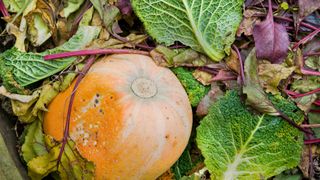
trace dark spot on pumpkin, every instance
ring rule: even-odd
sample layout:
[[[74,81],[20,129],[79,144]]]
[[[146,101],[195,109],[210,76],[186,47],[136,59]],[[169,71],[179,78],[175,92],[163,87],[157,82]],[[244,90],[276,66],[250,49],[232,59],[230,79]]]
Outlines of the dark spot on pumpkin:
[[[85,99],[82,99],[83,102],[85,102]]]
[[[113,96],[110,96],[110,99],[113,99]]]
[[[171,118],[167,117],[165,118],[168,120]]]
[[[99,109],[99,111],[101,114],[105,114],[104,113],[102,109]]]
[[[170,139],[168,138],[170,137],[168,133],[165,137],[166,139]]]
[[[99,97],[101,95],[97,93],[96,96],[97,97]]]
[[[95,104],[98,104],[99,102],[99,100],[97,99],[95,99]]]

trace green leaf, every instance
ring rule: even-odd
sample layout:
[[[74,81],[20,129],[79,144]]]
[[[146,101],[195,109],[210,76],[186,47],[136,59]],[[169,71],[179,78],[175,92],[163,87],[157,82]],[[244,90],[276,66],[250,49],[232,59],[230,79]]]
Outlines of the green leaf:
[[[235,39],[235,34],[242,18],[242,10],[243,0],[172,0],[163,0],[159,1],[145,0],[132,0],[132,5],[135,12],[144,24],[149,34],[159,42],[168,46],[174,44],[175,41],[179,41],[195,50],[206,53],[213,61],[220,61],[225,55],[225,53],[229,54],[231,45]]]
[[[176,179],[180,179],[185,175],[186,175],[188,171],[189,171],[195,166],[192,161],[191,158],[189,151],[189,148],[186,148],[183,153],[180,157],[175,163],[172,167],[172,170],[174,174],[175,178]]]
[[[279,113],[278,111],[273,105],[268,98],[262,87],[261,88],[257,70],[258,69],[256,56],[255,49],[252,49],[252,50],[247,57],[245,61],[244,69],[245,73],[245,81],[243,89],[243,93],[247,95],[246,103],[248,104],[260,112],[269,114],[270,115],[278,115]]]
[[[180,67],[177,68],[173,68],[171,69],[176,75],[179,80],[184,87],[188,95],[189,99],[190,102],[193,107],[196,107],[205,95],[209,92],[210,88],[209,86],[204,86],[192,76],[192,71],[188,71],[187,69]]]
[[[211,174],[212,179],[266,179],[280,173],[285,170],[299,165],[303,142],[303,134],[282,119],[278,117],[266,115],[264,116],[258,116],[250,113],[240,99],[235,90],[227,93],[224,97],[217,101],[210,109],[209,113],[201,122],[197,129],[197,143],[205,159],[205,163]],[[303,115],[301,112],[295,113],[297,109],[294,104],[283,99],[275,98],[277,107],[282,107],[282,111],[298,123],[303,122]]]
[[[45,61],[43,58],[44,55],[70,51],[79,50],[85,48],[89,44],[98,36],[101,28],[92,26],[80,26],[77,32],[69,41],[62,45],[56,48],[46,51],[42,53],[27,53],[18,51],[16,48],[11,49],[1,54],[0,59],[0,64],[6,64],[0,66],[0,74],[4,81],[5,81],[4,86],[10,91],[18,91],[13,88],[16,80],[18,84],[19,88],[26,86],[43,79],[63,70],[72,64],[77,58],[73,57],[61,59],[50,61]],[[7,75],[12,73],[12,75],[7,79]],[[15,81],[12,80],[12,77]]]
[[[42,131],[42,124],[39,119],[38,121],[34,121],[33,123],[26,127],[25,132],[24,142],[21,149],[23,158],[27,163],[34,158],[38,156],[46,154],[48,152],[45,145],[44,139],[44,135]]]

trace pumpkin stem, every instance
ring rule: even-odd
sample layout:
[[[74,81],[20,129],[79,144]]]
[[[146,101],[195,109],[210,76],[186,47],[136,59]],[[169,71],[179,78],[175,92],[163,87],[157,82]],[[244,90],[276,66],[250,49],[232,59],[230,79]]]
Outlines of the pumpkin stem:
[[[62,141],[62,145],[60,149],[59,155],[57,161],[57,170],[59,167],[59,163],[60,165],[61,160],[65,147],[66,144],[68,140],[69,135],[69,131],[71,116],[71,112],[73,105],[74,100],[77,88],[87,72],[95,61],[95,56],[91,55],[87,60],[86,64],[85,65],[77,77],[73,90],[70,96],[70,100],[68,106],[66,121],[63,137]]]
[[[131,89],[136,96],[143,98],[150,98],[156,95],[157,93],[157,87],[155,83],[151,80],[146,78],[138,78],[134,80],[131,85]]]

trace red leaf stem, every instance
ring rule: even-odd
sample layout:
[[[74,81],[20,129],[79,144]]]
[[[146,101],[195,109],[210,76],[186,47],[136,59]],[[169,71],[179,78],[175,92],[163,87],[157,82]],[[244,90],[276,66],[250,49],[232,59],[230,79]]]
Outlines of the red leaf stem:
[[[309,34],[293,45],[293,48],[294,50],[301,45],[304,44],[312,39],[320,32],[320,28],[317,28],[317,29],[313,31],[313,32]]]
[[[75,99],[76,91],[80,83],[96,59],[95,56],[90,56],[87,61],[84,67],[78,75],[72,92],[70,96],[69,104],[68,105],[66,121],[65,126],[62,142],[62,145],[60,149],[59,155],[57,161],[57,170],[59,167],[59,163],[60,165],[61,160],[64,150],[65,146],[67,143],[69,136],[69,130],[71,117],[71,113],[73,105],[74,99]]]
[[[316,100],[313,104],[318,105],[316,106],[320,106],[320,100]]]
[[[320,113],[320,109],[311,109],[310,112],[316,113]]]
[[[313,70],[309,70],[303,67],[301,68],[300,69],[301,73],[305,75],[318,76],[320,76],[320,72],[318,71]]]
[[[9,14],[8,11],[5,6],[3,2],[3,0],[0,0],[0,11],[4,17],[9,16],[11,15]]]
[[[314,139],[309,139],[304,141],[304,144],[313,144],[320,143],[320,139],[318,138]]]
[[[149,52],[136,50],[128,49],[96,49],[92,50],[83,50],[68,52],[66,52],[54,54],[44,56],[44,59],[47,60],[57,59],[70,57],[77,56],[97,55],[100,54],[136,54],[149,55]]]
[[[305,57],[312,56],[320,56],[320,52],[310,52],[312,53],[308,53],[304,54]]]
[[[306,93],[297,93],[289,90],[285,90],[286,93],[294,98],[304,97],[305,96],[313,94],[320,92],[320,88],[316,88],[318,89],[315,89]]]
[[[243,63],[244,63],[242,59],[241,55],[238,48],[236,47],[238,46],[232,45],[233,49],[236,51],[238,58],[240,66],[240,70],[241,84],[243,85],[245,81],[244,68]]]

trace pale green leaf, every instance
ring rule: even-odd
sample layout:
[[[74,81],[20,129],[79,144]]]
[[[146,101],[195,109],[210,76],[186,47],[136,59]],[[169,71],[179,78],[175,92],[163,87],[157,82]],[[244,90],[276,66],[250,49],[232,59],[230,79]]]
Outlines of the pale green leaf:
[[[66,5],[62,10],[60,14],[61,16],[66,18],[72,13],[78,10],[82,4],[83,4],[84,0],[67,0]]]
[[[26,127],[25,132],[24,142],[21,148],[23,158],[25,161],[27,163],[34,158],[41,155],[48,153],[45,145],[43,132],[42,131],[42,124],[39,119],[38,121],[34,121],[33,123]]]
[[[236,179],[248,179],[253,180],[266,179],[278,174],[287,169],[295,167],[299,164],[303,143],[303,134],[298,130],[279,117],[266,115],[260,116],[252,114],[241,101],[235,90],[227,93],[224,97],[217,101],[210,109],[209,113],[201,122],[197,129],[197,143],[205,159],[205,164],[211,174],[211,179],[223,179],[227,180]],[[289,102],[282,98],[274,97],[275,102],[279,108],[297,123],[303,122],[303,115],[299,110],[296,114],[297,108],[293,103]]]
[[[242,10],[243,0],[162,0],[158,1],[148,0],[131,0],[135,12],[144,24],[149,34],[159,42],[168,46],[174,44],[175,41],[179,41],[195,50],[206,53],[213,61],[220,61],[225,55],[225,53],[229,54],[231,45],[235,39],[235,34],[242,18]]]
[[[3,0],[4,3],[9,12],[17,12],[21,10],[24,6],[25,4],[25,0]]]

